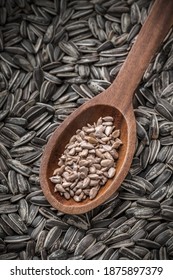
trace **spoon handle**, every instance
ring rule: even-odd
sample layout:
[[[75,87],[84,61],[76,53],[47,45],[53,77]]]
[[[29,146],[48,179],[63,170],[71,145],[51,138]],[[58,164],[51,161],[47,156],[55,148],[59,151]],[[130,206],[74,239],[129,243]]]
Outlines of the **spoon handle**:
[[[136,41],[133,46],[130,52],[114,82],[109,88],[107,93],[105,97],[109,103],[114,104],[118,104],[118,107],[124,111],[131,105],[134,92],[139,84],[142,77],[150,62],[157,50],[163,40],[169,31],[173,23],[173,0],[156,0],[146,21],[141,29]]]

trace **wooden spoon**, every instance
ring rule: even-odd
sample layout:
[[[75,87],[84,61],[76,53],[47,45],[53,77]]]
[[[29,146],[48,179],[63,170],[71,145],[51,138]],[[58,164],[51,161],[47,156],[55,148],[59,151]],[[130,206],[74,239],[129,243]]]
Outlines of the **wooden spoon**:
[[[79,214],[84,213],[96,207],[108,199],[120,186],[128,172],[134,155],[136,139],[136,130],[135,117],[133,112],[132,101],[133,95],[146,69],[161,43],[164,39],[173,24],[173,0],[156,0],[147,19],[142,28],[138,36],[136,41],[115,80],[109,88],[81,106],[73,113],[57,128],[48,142],[45,148],[41,163],[40,172],[40,180],[42,189],[45,196],[51,205],[62,212],[72,214]],[[121,132],[121,139],[123,143],[119,151],[119,158],[117,162],[117,169],[115,177],[107,182],[100,190],[95,199],[91,200],[88,198],[81,202],[76,202],[72,199],[67,200],[58,193],[54,193],[54,184],[49,180],[57,166],[58,159],[64,151],[65,146],[76,132],[76,130],[83,127],[88,123],[92,124],[100,118],[108,115],[113,116],[115,125]]]

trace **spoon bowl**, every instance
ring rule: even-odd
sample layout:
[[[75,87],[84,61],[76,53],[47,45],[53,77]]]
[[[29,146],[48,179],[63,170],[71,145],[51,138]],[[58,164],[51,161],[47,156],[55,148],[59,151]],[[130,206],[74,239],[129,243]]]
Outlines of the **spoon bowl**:
[[[40,181],[43,192],[45,196],[51,205],[62,212],[72,214],[79,214],[84,213],[96,207],[108,199],[117,190],[128,173],[133,157],[135,151],[136,133],[135,117],[133,112],[132,99],[135,91],[140,82],[142,76],[161,43],[172,26],[173,20],[173,0],[156,0],[147,19],[142,28],[134,44],[117,77],[110,87],[106,90],[81,106],[70,115],[55,131],[49,140],[45,148],[42,159],[40,169]],[[117,162],[116,173],[113,179],[109,179],[107,183],[100,189],[96,197],[92,201],[88,198],[80,202],[75,202],[72,198],[68,200],[61,196],[58,192],[54,193],[54,185],[49,179],[58,165],[58,161],[65,149],[66,145],[74,134],[76,134],[76,130],[80,129],[88,123],[92,124],[100,118],[106,116],[113,116],[115,128],[120,130],[120,138],[123,144],[119,150],[119,158]]]
[[[58,128],[55,132],[49,141],[49,145],[45,149],[43,162],[42,169],[46,172],[42,172],[40,178],[43,191],[52,206],[59,209],[63,212],[71,214],[77,214],[86,212],[99,205],[109,198],[121,184],[125,176],[124,170],[128,171],[131,160],[133,157],[136,137],[135,128],[135,119],[133,116],[133,120],[134,124],[133,127],[134,131],[128,129],[130,124],[128,122],[128,118],[126,119],[122,113],[117,109],[109,104],[105,105],[105,104],[98,104],[91,106],[87,106],[79,115],[76,110],[76,116],[68,125],[67,121],[62,124],[67,128],[61,127],[61,134]],[[80,129],[88,123],[92,124],[97,121],[100,116],[108,116],[106,115],[112,116],[114,120],[114,124],[117,129],[121,129],[121,134],[120,138],[123,143],[119,150],[119,158],[117,162],[116,171],[116,175],[113,179],[109,179],[105,185],[101,187],[95,199],[91,200],[88,198],[83,201],[79,202],[75,202],[72,198],[68,200],[59,194],[59,192],[54,192],[54,185],[49,179],[58,165],[58,160],[62,153],[64,152],[66,144],[70,141],[71,135],[75,134],[77,129]],[[66,129],[69,133],[67,135]]]

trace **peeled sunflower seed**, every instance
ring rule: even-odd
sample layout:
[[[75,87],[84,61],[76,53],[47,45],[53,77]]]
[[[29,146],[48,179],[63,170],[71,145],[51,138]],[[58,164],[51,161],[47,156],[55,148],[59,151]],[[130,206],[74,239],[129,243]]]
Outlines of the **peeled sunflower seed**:
[[[80,129],[77,130],[75,135],[72,136],[59,160],[58,167],[54,170],[53,175],[50,179],[55,185],[54,192],[58,192],[67,199],[72,198],[75,202],[79,202],[89,197],[92,201],[97,195],[101,186],[105,184],[109,178],[113,178],[116,173],[116,162],[118,158],[118,154],[117,150],[122,143],[118,137],[120,136],[120,131],[114,128],[113,117],[109,116],[101,117],[93,124],[88,124]],[[61,45],[62,48],[65,45]]]

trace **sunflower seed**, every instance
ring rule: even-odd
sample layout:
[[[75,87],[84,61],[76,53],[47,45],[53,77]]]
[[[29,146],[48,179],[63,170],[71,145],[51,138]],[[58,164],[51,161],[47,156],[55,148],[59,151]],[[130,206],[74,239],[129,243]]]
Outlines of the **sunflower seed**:
[[[96,243],[96,240],[92,234],[89,234],[87,235],[83,238],[81,240],[78,244],[75,250],[74,254],[75,256],[83,254],[93,245]]]
[[[62,121],[78,107],[108,87],[118,73],[128,53],[137,37],[139,30],[146,20],[152,5],[149,0],[139,1],[92,1],[88,3],[84,1],[39,1],[35,0],[31,2],[15,1],[15,5],[8,1],[1,1],[0,14],[0,22],[2,27],[0,33],[0,93],[0,180],[1,206],[0,212],[9,225],[1,217],[0,236],[0,247],[2,259],[117,259],[172,259],[173,253],[172,240],[169,236],[172,229],[172,196],[173,192],[172,183],[172,116],[173,112],[172,87],[173,80],[172,69],[172,38],[171,29],[166,37],[159,51],[145,72],[140,85],[134,97],[134,110],[137,123],[137,140],[135,156],[129,172],[117,194],[117,198],[113,198],[91,211],[79,217],[70,218],[51,207],[43,196],[39,182],[39,171],[41,151],[55,129],[60,125]],[[103,173],[111,178],[116,170],[111,167],[105,171],[101,171],[101,166],[98,162],[93,164],[90,168],[82,166],[81,171],[83,177],[99,175]],[[130,238],[111,244],[103,245],[107,240],[122,234],[129,234]],[[82,253],[76,255],[76,248],[89,233],[93,235],[97,242],[89,238],[82,249],[82,244],[78,247]],[[66,242],[65,250],[61,245],[66,233],[71,226],[75,228],[74,232]],[[97,153],[105,156],[100,160],[110,160],[113,154],[106,145],[108,150]],[[93,195],[97,194],[97,180],[90,179]],[[84,157],[93,155],[93,149],[84,151]],[[111,128],[107,127],[104,137],[109,137],[111,133]],[[28,236],[32,236],[32,240],[25,236],[24,227],[28,230]],[[18,221],[20,217],[25,225],[20,227]],[[56,239],[56,229],[62,234]],[[119,145],[123,143],[119,142],[114,145]],[[113,121],[108,119],[104,122]],[[135,215],[141,218],[136,219]]]

